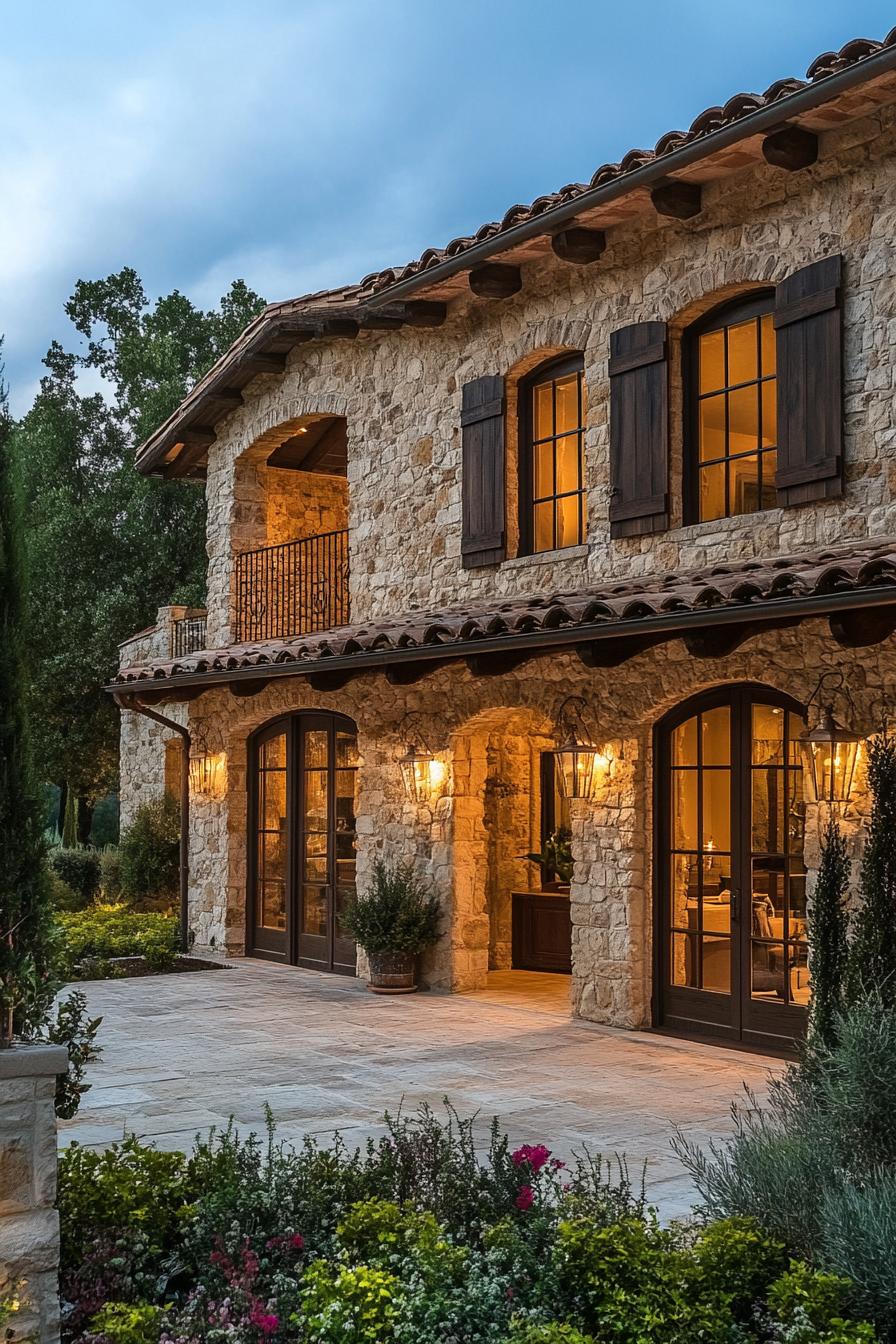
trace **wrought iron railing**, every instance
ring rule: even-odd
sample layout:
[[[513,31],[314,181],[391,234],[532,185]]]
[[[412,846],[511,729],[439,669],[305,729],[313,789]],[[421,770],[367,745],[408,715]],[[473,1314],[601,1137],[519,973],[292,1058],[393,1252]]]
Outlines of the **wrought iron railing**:
[[[175,659],[184,657],[203,649],[207,646],[207,618],[203,615],[182,618],[172,622],[171,645],[171,656]]]
[[[348,531],[335,531],[237,555],[235,581],[235,641],[240,643],[288,637],[333,628],[349,621]]]

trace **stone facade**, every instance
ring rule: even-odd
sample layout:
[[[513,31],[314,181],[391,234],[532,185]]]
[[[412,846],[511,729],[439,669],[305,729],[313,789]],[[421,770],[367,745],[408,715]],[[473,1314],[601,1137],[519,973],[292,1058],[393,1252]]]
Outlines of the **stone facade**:
[[[550,260],[526,270],[522,292],[500,303],[457,299],[444,326],[310,342],[293,350],[284,375],[261,375],[245,389],[245,404],[220,425],[208,461],[209,647],[225,645],[233,634],[234,555],[274,541],[349,526],[352,621],[364,623],[404,611],[574,588],[618,578],[806,550],[819,545],[896,533],[893,358],[896,347],[896,113],[890,109],[822,134],[819,163],[796,174],[758,166],[704,187],[704,209],[688,223],[638,215],[610,234],[599,265],[578,268]],[[278,679],[248,699],[216,687],[170,712],[226,763],[224,783],[192,803],[191,912],[197,944],[238,954],[246,948],[247,738],[256,728],[283,713],[317,707],[351,716],[359,731],[358,876],[362,886],[376,854],[412,856],[442,896],[445,934],[423,967],[430,986],[457,990],[481,986],[489,968],[508,964],[510,891],[535,879],[523,854],[538,847],[538,754],[553,743],[556,707],[569,693],[584,696],[607,764],[595,802],[576,805],[573,820],[573,1007],[582,1017],[632,1027],[650,1023],[653,909],[653,734],[657,720],[675,705],[711,686],[750,680],[807,702],[823,669],[843,671],[860,726],[870,731],[885,719],[896,669],[891,641],[854,653],[836,647],[821,620],[760,635],[726,658],[697,659],[676,642],[641,654],[611,672],[589,671],[569,652],[536,658],[515,672],[479,680],[460,664],[445,666],[412,686],[396,686],[377,673],[323,695],[299,678]],[[842,498],[690,526],[682,525],[681,333],[695,318],[725,298],[776,283],[801,266],[833,253],[843,253],[844,373],[846,486]],[[542,360],[566,350],[583,352],[588,406],[585,443],[587,544],[534,557],[516,555],[516,384]],[[609,537],[608,333],[625,323],[667,320],[671,335],[671,527],[660,535],[614,540]],[[506,375],[509,559],[496,566],[467,570],[461,566],[460,395],[465,381],[492,372]],[[348,437],[348,481],[267,468],[272,450],[321,414],[345,417]],[[447,789],[430,807],[408,805],[399,769],[407,714],[419,714],[449,771]],[[123,814],[160,783],[160,734],[136,715],[123,715]],[[808,809],[807,860],[817,862],[817,818]]]
[[[59,1216],[55,1209],[57,1154],[54,1100],[57,1074],[68,1068],[68,1055],[62,1046],[19,1046],[0,1052],[0,1301],[10,1296],[20,1303],[5,1327],[10,1344],[59,1344],[58,1266],[59,1262]]]

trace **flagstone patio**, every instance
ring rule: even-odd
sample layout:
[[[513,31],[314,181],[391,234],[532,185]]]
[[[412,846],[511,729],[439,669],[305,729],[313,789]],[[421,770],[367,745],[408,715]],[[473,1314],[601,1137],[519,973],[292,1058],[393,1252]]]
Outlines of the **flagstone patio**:
[[[462,1116],[479,1111],[482,1130],[496,1113],[515,1142],[546,1142],[560,1157],[584,1146],[606,1154],[625,1153],[634,1172],[646,1161],[648,1193],[666,1218],[686,1212],[693,1198],[688,1179],[669,1147],[676,1126],[701,1143],[730,1132],[729,1103],[745,1081],[761,1093],[776,1060],[644,1033],[626,1032],[572,1020],[566,1007],[567,978],[501,973],[478,995],[385,997],[368,994],[360,981],[253,961],[240,961],[224,970],[87,984],[90,1011],[105,1017],[99,1037],[104,1053],[89,1074],[92,1085],[75,1120],[60,1124],[60,1141],[103,1147],[128,1132],[150,1138],[165,1149],[189,1148],[195,1134],[234,1119],[243,1130],[263,1127],[265,1102],[272,1108],[281,1136],[294,1140],[309,1132],[326,1139],[338,1128],[352,1145],[383,1132],[382,1112],[426,1102],[437,1108],[446,1095]]]

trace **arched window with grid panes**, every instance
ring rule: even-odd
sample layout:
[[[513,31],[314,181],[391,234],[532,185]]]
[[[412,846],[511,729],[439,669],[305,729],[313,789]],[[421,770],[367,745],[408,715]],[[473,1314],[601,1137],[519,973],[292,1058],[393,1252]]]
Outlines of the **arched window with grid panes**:
[[[521,384],[519,445],[520,554],[534,554],[583,544],[586,532],[584,466],[584,433],[586,406],[582,354],[553,359],[539,368]]]
[[[774,291],[769,290],[719,306],[686,331],[684,353],[685,392],[686,396],[684,501],[686,523],[697,523],[761,511],[777,505],[775,475],[777,464],[776,367],[775,333],[773,323]]]

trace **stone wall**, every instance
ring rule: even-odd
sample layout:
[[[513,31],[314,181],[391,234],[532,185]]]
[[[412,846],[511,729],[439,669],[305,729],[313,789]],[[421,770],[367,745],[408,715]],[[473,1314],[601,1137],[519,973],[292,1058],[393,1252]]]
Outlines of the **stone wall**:
[[[120,824],[123,829],[130,824],[138,807],[164,793],[170,780],[170,770],[166,773],[166,742],[177,735],[139,713],[122,709],[120,720]],[[175,621],[197,614],[193,609],[176,605],[168,605],[159,608],[155,625],[119,645],[120,666],[124,667],[154,659],[166,659],[172,656],[173,625]],[[180,723],[186,722],[186,709],[182,705],[160,706],[159,712]]]
[[[58,1268],[59,1264],[59,1217],[55,1207],[57,1162],[56,1121],[54,1107],[56,1075],[68,1068],[67,1050],[57,1046],[20,1046],[0,1051],[0,1301],[7,1297],[18,1299],[20,1306],[7,1323],[5,1338],[14,1344],[59,1344]]]
[[[265,489],[248,479],[269,454],[311,415],[345,415],[348,431],[352,617],[363,622],[410,608],[577,586],[603,579],[775,553],[895,530],[892,489],[896,460],[893,420],[893,351],[896,335],[896,256],[894,252],[896,112],[889,110],[822,135],[819,163],[797,174],[760,165],[704,187],[704,210],[691,222],[660,220],[650,211],[609,232],[607,251],[594,267],[574,267],[547,260],[525,270],[523,291],[506,301],[458,300],[442,329],[363,333],[354,341],[311,342],[292,351],[285,376],[262,375],[245,389],[245,404],[220,425],[209,459],[209,599],[216,641],[227,639],[232,553],[244,549]],[[815,259],[837,252],[844,255],[845,387],[847,488],[842,499],[685,527],[681,526],[680,332],[713,302],[774,282]],[[460,401],[462,383],[482,373],[508,375],[508,522],[512,551],[515,543],[515,392],[517,380],[544,358],[563,350],[584,350],[588,409],[585,453],[588,500],[588,546],[471,571],[461,568]],[[672,328],[672,527],[660,536],[610,541],[607,517],[609,491],[608,344],[610,331],[628,322],[666,319]]]

